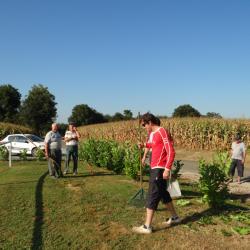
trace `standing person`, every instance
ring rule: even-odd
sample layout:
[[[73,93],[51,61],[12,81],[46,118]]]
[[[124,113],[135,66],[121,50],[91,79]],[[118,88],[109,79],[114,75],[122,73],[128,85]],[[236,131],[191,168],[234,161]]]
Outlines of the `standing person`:
[[[244,169],[244,165],[246,157],[246,148],[244,143],[242,142],[240,134],[236,134],[235,139],[236,140],[232,143],[231,154],[231,158],[232,160],[229,173],[232,178],[232,182],[235,173],[235,169],[237,166],[237,168],[238,175],[237,180],[240,185],[241,179],[242,176],[243,178]]]
[[[54,124],[53,122],[51,131],[48,132],[45,137],[45,155],[46,157],[49,161],[49,167],[52,168],[51,174],[55,177],[57,178],[62,177],[61,164],[62,153],[61,151],[62,139],[60,134],[58,131],[58,126],[55,122]]]
[[[77,174],[78,166],[78,143],[80,136],[80,134],[74,124],[69,124],[69,129],[70,130],[66,131],[64,139],[66,143],[66,157],[64,174],[67,174],[69,171],[69,166],[71,155],[73,159],[73,174],[75,175]]]
[[[142,125],[147,131],[149,133],[153,132],[152,143],[140,144],[141,147],[152,148],[152,154],[150,176],[148,194],[146,208],[146,215],[145,224],[141,226],[137,227],[133,227],[133,231],[137,233],[147,234],[152,233],[152,229],[151,225],[155,210],[157,209],[160,199],[164,203],[171,214],[171,217],[167,220],[163,222],[164,225],[169,226],[180,222],[180,219],[177,214],[173,205],[172,200],[168,191],[167,190],[167,180],[170,175],[170,171],[174,160],[175,154],[173,144],[167,131],[163,128],[157,125],[157,119],[153,114],[147,113],[142,116]]]

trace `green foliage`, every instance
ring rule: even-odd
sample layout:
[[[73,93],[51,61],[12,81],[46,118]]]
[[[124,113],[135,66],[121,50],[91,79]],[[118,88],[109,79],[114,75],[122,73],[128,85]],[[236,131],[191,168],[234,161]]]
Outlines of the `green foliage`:
[[[213,162],[218,165],[225,174],[227,176],[229,176],[229,172],[231,163],[231,158],[228,152],[218,152],[214,157],[214,158]]]
[[[137,146],[121,145],[114,141],[104,140],[98,140],[90,139],[85,141],[79,145],[79,159],[87,162],[92,165],[100,167],[106,168],[113,171],[118,174],[122,173],[124,171],[126,175],[130,176],[131,178],[136,179],[138,175],[138,171],[140,167],[139,156],[139,150]]]
[[[33,128],[36,133],[41,134],[48,130],[50,128],[51,124],[56,116],[57,111],[56,107],[55,96],[50,93],[47,87],[40,85],[34,85],[26,98],[23,102],[20,113],[20,119],[22,123],[29,126]]]
[[[192,105],[187,104],[186,105],[182,105],[176,108],[173,113],[172,116],[175,117],[199,117],[201,116],[200,112],[191,106]]]
[[[131,110],[125,110],[123,111],[124,117],[124,119],[127,120],[131,120],[133,117],[133,112],[132,114]]]
[[[215,208],[217,208],[222,207],[226,200],[228,196],[228,189],[226,181],[227,178],[224,172],[218,164],[213,163],[211,164],[207,163],[203,160],[202,159],[199,163],[199,172],[201,176],[199,180],[199,187],[201,192],[203,196],[202,198],[203,202],[207,203],[210,207]]]
[[[189,205],[192,203],[188,200],[182,199],[180,199],[176,201],[176,205],[179,206],[184,207]]]
[[[210,118],[216,118],[221,119],[222,117],[219,113],[213,112],[207,112],[206,116]]]
[[[8,156],[9,154],[7,148],[5,146],[1,146],[0,149],[0,160],[8,160]]]
[[[19,156],[21,160],[26,161],[27,159],[27,151],[28,150],[24,149],[20,152]]]
[[[138,171],[140,170],[140,154],[141,154],[140,150],[137,145],[135,145],[131,147],[128,146],[126,149],[125,157],[124,158],[125,170],[125,174],[133,179],[137,179],[138,175]]]
[[[202,216],[198,222],[198,224],[203,225],[209,225],[214,224],[213,221],[213,220],[212,216],[203,216],[203,218]]]
[[[237,233],[241,235],[246,235],[250,234],[250,227],[233,227],[232,230]]]
[[[45,155],[44,151],[40,148],[37,148],[36,153],[36,155],[35,156],[38,161],[42,161],[44,159]]]
[[[92,124],[101,123],[105,122],[104,116],[100,113],[98,112],[94,109],[90,107],[86,104],[79,104],[81,105],[76,105],[72,110],[72,114],[69,118],[68,121],[70,122],[74,122],[76,126]]]
[[[175,160],[172,168],[172,171],[171,176],[172,174],[172,179],[174,180],[180,177],[182,175],[178,173],[180,172],[180,171],[184,165],[181,160],[176,160],[176,162]]]
[[[17,116],[16,116],[19,110],[20,104],[21,95],[18,90],[11,85],[9,84],[5,85],[0,85],[0,120],[3,121],[8,122],[12,122],[16,121]]]

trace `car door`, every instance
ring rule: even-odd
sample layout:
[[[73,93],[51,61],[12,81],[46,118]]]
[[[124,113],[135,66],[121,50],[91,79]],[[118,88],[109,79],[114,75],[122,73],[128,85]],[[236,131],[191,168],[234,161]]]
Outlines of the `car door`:
[[[13,144],[15,140],[15,136],[14,135],[10,135],[9,137],[8,135],[8,142],[11,142],[11,146],[10,143],[6,144],[6,147],[9,151],[11,148],[11,153],[13,154],[17,154],[18,152],[18,150],[16,148],[15,149]]]
[[[24,150],[27,150],[27,153],[30,154],[30,144],[26,137],[25,137],[21,135],[17,135],[16,137],[15,135],[15,140],[13,142],[13,148],[18,152],[16,153],[20,153]]]

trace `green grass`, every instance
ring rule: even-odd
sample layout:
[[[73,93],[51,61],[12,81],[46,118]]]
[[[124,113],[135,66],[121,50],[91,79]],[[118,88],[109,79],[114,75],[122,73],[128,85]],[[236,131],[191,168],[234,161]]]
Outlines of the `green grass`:
[[[250,208],[250,204],[241,204],[237,201],[231,201],[223,211],[213,211],[200,202],[200,196],[197,185],[186,180],[181,181],[183,200],[175,201],[177,211],[183,219],[183,223],[177,226],[166,229],[161,226],[161,222],[166,218],[167,213],[161,204],[156,213],[153,224],[155,231],[152,235],[136,235],[131,232],[132,225],[141,225],[144,221],[145,209],[132,207],[127,204],[129,200],[139,188],[138,184],[123,175],[114,175],[110,172],[99,168],[94,168],[95,173],[91,175],[88,168],[81,163],[79,176],[75,177],[70,175],[65,178],[56,180],[51,178],[47,175],[47,164],[43,162],[14,162],[12,168],[7,168],[7,162],[0,162],[0,249],[167,249],[184,249],[188,248],[193,249],[247,249],[249,240],[249,223],[250,217],[248,209]],[[144,182],[145,190],[148,184]]]

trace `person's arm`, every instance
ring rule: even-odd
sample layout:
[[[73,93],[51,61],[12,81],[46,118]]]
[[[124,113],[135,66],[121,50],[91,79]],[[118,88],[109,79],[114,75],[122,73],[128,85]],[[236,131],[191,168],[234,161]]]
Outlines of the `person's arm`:
[[[244,144],[243,145],[243,157],[242,164],[244,165],[246,158],[246,148]]]
[[[47,143],[45,143],[45,156],[48,160],[49,156],[49,144]]]
[[[146,159],[147,155],[147,154],[149,151],[149,149],[148,148],[144,148],[144,154],[142,158],[142,164],[144,167]]]
[[[75,140],[77,140],[78,141],[81,137],[81,135],[77,128],[75,126],[74,132],[75,130],[76,136]]]
[[[162,138],[165,149],[167,153],[167,159],[163,176],[164,179],[168,179],[170,175],[170,171],[173,163],[174,161],[175,155],[175,151],[173,145],[173,144],[169,135],[166,130],[162,128],[162,129],[159,130],[160,134]]]

